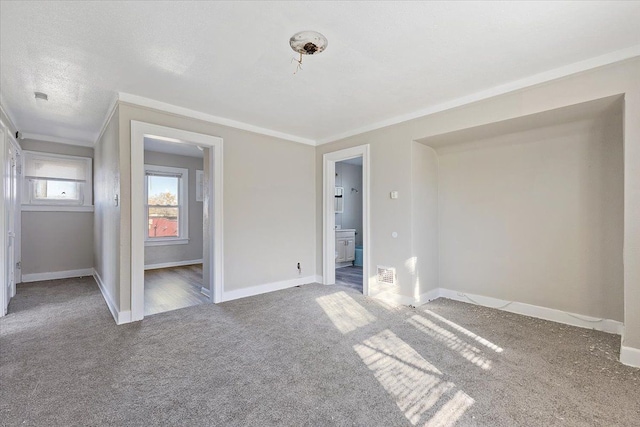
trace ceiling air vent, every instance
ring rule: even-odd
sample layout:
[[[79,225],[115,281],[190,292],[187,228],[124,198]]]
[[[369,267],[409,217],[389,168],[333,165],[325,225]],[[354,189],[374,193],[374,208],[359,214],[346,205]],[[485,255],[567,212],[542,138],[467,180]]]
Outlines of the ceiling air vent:
[[[377,279],[378,283],[383,284],[395,285],[396,279],[396,272],[395,268],[381,266],[377,266]]]

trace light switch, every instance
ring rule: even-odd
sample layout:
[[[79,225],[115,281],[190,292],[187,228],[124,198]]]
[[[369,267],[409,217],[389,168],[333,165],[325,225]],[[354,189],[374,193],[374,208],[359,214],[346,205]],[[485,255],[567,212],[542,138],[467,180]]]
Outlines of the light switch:
[[[398,191],[392,191],[390,194],[390,198],[393,199],[398,199],[399,195],[398,196]]]

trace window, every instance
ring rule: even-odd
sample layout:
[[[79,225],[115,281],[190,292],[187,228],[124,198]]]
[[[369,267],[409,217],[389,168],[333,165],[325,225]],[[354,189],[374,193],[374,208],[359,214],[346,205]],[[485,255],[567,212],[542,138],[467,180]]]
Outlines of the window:
[[[38,208],[44,210],[57,210],[61,208],[68,208],[72,210],[79,209],[83,207],[92,207],[92,158],[24,151],[24,203],[27,207]]]
[[[145,165],[146,213],[147,224],[146,245],[188,244],[188,169],[161,166]]]

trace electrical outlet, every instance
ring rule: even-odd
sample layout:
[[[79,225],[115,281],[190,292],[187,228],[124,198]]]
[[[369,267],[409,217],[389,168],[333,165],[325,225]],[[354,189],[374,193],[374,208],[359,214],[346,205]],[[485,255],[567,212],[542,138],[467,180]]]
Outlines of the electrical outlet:
[[[299,272],[300,275],[301,273],[301,265],[299,261],[297,264],[297,268]]]

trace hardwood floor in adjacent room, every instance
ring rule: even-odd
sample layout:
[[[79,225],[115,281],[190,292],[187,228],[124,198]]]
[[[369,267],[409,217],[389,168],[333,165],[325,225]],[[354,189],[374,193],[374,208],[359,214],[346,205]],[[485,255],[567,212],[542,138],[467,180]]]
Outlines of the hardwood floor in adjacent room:
[[[195,265],[149,270],[145,271],[145,288],[144,292],[145,302],[144,312],[145,316],[206,303],[210,300],[201,293],[203,279],[202,264]]]
[[[361,293],[363,292],[363,267],[353,266],[347,266],[349,267],[336,268],[336,285],[340,285],[348,287],[357,291]]]

